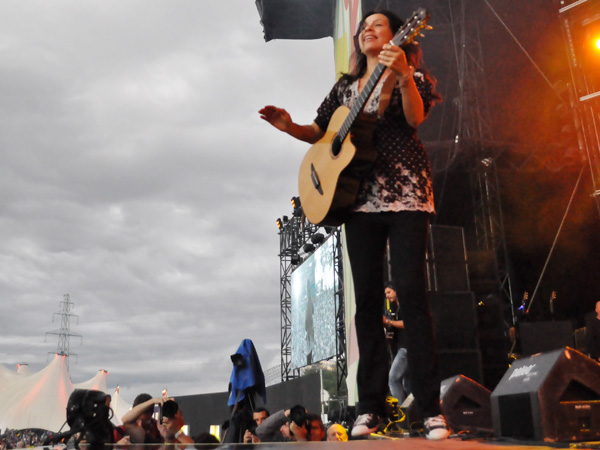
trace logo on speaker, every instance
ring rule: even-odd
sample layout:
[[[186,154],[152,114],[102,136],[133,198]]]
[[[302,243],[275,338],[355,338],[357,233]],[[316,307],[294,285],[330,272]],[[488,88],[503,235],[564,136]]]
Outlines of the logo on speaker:
[[[520,367],[515,369],[511,375],[510,374],[509,380],[519,377],[527,378],[535,374],[536,373],[531,371],[535,368],[536,364]]]

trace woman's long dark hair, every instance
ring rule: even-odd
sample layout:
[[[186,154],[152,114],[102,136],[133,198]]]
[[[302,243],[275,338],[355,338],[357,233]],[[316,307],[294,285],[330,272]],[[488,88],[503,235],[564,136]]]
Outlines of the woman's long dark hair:
[[[365,54],[361,52],[359,42],[359,37],[364,25],[366,19],[373,14],[382,14],[388,19],[391,31],[394,35],[402,26],[405,22],[393,12],[385,9],[375,10],[365,13],[359,24],[357,31],[353,39],[355,50],[356,60],[354,66],[349,74],[343,75],[343,78],[351,82],[362,77],[365,73],[367,68],[367,59]],[[413,42],[402,47],[406,55],[408,64],[419,70],[432,83],[433,87],[434,99],[441,102],[442,96],[435,92],[436,79],[428,73],[428,72],[423,66],[423,60],[421,48],[417,42]]]

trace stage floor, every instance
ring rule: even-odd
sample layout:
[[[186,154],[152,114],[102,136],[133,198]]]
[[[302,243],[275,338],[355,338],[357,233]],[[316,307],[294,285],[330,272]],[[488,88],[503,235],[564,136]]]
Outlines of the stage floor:
[[[265,450],[280,449],[290,446],[296,450],[314,450],[319,448],[335,450],[419,450],[425,449],[450,450],[536,450],[563,448],[590,449],[600,449],[600,442],[548,443],[501,440],[487,440],[471,439],[465,440],[458,437],[452,437],[443,441],[431,441],[424,438],[414,437],[403,439],[380,439],[356,440],[345,442],[319,442],[285,443],[237,444],[222,444],[218,447],[202,444],[196,444],[196,448],[241,449],[255,448]]]

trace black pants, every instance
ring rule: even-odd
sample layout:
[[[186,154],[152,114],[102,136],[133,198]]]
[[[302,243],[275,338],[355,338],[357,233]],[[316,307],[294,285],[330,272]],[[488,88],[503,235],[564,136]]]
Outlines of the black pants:
[[[420,413],[424,418],[438,415],[440,411],[439,401],[440,383],[432,320],[426,294],[425,259],[428,225],[428,214],[421,212],[385,212],[381,213],[354,213],[346,223],[346,239],[355,288],[356,308],[355,320],[360,356],[357,377],[359,399],[358,414],[372,413],[384,416],[385,398],[387,394],[389,365],[382,320],[384,292],[384,261],[386,242],[389,236],[391,270],[405,325],[410,384]]]

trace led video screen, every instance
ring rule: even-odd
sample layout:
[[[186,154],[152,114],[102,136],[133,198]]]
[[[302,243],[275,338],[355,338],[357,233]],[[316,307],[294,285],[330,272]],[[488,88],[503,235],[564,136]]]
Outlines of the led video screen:
[[[335,236],[331,236],[291,274],[291,342],[292,356],[291,367],[296,369],[336,356],[335,313],[335,293],[338,281],[334,271],[334,262]]]

